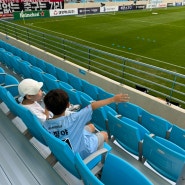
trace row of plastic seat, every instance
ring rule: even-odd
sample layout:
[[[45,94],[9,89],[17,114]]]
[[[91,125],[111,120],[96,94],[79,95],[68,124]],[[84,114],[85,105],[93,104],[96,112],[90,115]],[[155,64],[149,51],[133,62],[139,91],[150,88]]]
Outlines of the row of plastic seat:
[[[120,118],[114,110],[107,106],[102,108],[107,109],[108,113],[108,124],[112,126],[110,126],[110,132],[113,136],[118,142],[120,144],[130,152],[141,157],[140,159],[142,163],[143,162],[147,161],[153,168],[166,177],[174,181],[178,178],[182,168],[185,161],[185,151],[181,148],[169,141],[157,136],[151,137],[146,129],[141,129],[142,125],[130,120],[128,125],[128,119],[124,117]],[[74,175],[79,178],[79,174],[77,173],[74,161],[72,166],[68,164],[66,157],[71,158],[75,157],[70,148],[66,149],[66,144],[62,151],[63,141],[61,144],[61,141],[49,134],[43,129],[40,123],[36,117],[29,111],[17,103],[11,93],[7,91],[6,86],[1,86],[0,91],[1,96],[1,100],[6,104],[13,114],[20,117],[27,127],[30,133],[39,141],[43,144],[49,146],[51,150],[60,163],[68,170]],[[67,151],[66,156],[61,154],[63,150]],[[164,165],[164,161],[168,160],[168,163]],[[90,164],[91,167],[95,165]],[[140,147],[141,151],[138,150]],[[117,158],[116,156],[113,157]]]
[[[39,59],[34,56],[19,49],[16,50],[15,47],[8,44],[6,44],[9,51],[2,51],[2,59],[3,63],[13,70],[18,74],[19,74],[24,78],[32,78],[38,81],[44,82],[44,91],[48,92],[50,90],[56,88],[61,88],[65,90],[69,94],[70,100],[72,104],[79,104],[83,107],[82,103],[80,99],[80,95],[86,96],[90,100],[99,100],[111,97],[113,96],[113,94],[105,91],[105,90],[86,81],[81,79],[70,73],[68,73],[61,69],[56,67],[53,65],[43,60]],[[166,133],[172,126],[172,124],[166,120],[165,120],[158,116],[152,114],[146,111],[142,108],[136,105],[132,104],[120,104],[118,105],[114,103],[109,105],[112,108],[120,114],[133,120],[141,124],[147,128],[151,132],[157,135],[162,137],[166,137]],[[20,55],[15,57],[15,54]],[[9,53],[12,52],[12,54]]]
[[[173,125],[166,120],[163,119],[146,111],[139,107],[133,104],[129,103],[126,103],[122,104],[114,105],[111,110],[111,108],[107,106],[98,110],[99,114],[99,115],[95,112],[93,116],[93,121],[99,130],[106,130],[110,133],[109,134],[114,136],[114,137],[118,142],[122,146],[132,153],[141,157],[141,153],[139,152],[138,147],[142,143],[145,136],[145,134],[154,133],[164,138],[171,127],[172,127],[172,131],[171,131],[169,139],[175,143],[178,144],[182,144],[181,148],[183,146],[182,138],[179,142],[178,137],[179,136],[175,134],[175,131],[182,131],[182,135],[184,131],[184,130],[174,125]],[[117,120],[118,116],[116,112],[112,112],[116,110],[114,106],[116,106],[119,113],[123,116],[125,116],[134,120],[134,121],[129,120],[124,117],[122,117],[119,121],[121,120],[121,125],[120,122],[117,124],[113,124],[117,122],[114,120],[112,124],[110,124],[111,116],[106,114],[111,111]],[[93,98],[88,97],[88,101],[84,97],[84,93],[79,96],[82,102],[93,101]],[[163,172],[157,169],[155,170],[157,170],[164,175],[173,180],[177,177],[169,177],[169,176],[165,174],[167,169],[163,169],[165,170]],[[102,126],[102,123],[104,124],[102,128],[98,125],[98,121]],[[100,119],[101,121],[100,117],[104,114],[103,119],[101,122]],[[142,126],[145,126],[145,129],[140,130]],[[77,90],[75,90],[72,86],[73,91],[77,93]],[[177,175],[179,171],[175,171],[176,175]],[[104,113],[103,113],[99,110],[104,110]],[[135,132],[130,132],[129,130],[133,130]],[[109,127],[107,123],[109,122],[110,128]],[[29,66],[34,68],[36,68],[33,66]],[[74,82],[77,80],[71,80]],[[145,131],[147,127],[148,131]],[[171,144],[167,145],[171,147]],[[179,170],[181,166],[179,166],[178,170]],[[174,136],[171,135],[172,132]],[[87,95],[88,94],[85,94],[86,97]],[[73,95],[70,97],[74,97]],[[134,119],[133,115],[135,115]],[[138,122],[142,124],[138,124],[138,123]],[[126,127],[127,125],[127,129],[125,129]],[[153,142],[154,138],[152,138]],[[46,81],[45,84],[47,84]],[[110,96],[112,96],[111,93]],[[155,165],[152,166],[155,167]],[[83,91],[78,91],[81,92]],[[107,97],[102,97],[105,98]],[[85,107],[85,102],[84,105]],[[131,111],[128,110],[130,109]],[[127,115],[125,114],[128,113]]]
[[[62,165],[64,167],[75,176],[80,179],[82,178],[86,184],[87,177],[83,176],[85,171],[83,169],[83,173],[81,173],[79,163],[86,164],[82,160],[78,154],[74,154],[68,144],[64,142],[52,135],[47,131],[43,128],[36,116],[32,114],[29,110],[18,104],[14,98],[11,94],[4,86],[0,86],[0,95],[1,93],[0,99],[7,105],[9,109],[14,115],[19,117],[24,123],[33,137],[35,137],[38,141],[47,146],[48,146],[56,158]],[[85,160],[89,162],[84,166],[88,169],[87,172],[91,174],[91,178],[96,180],[98,182],[95,184],[102,184],[102,182],[106,184],[112,184],[113,180],[115,184],[119,184],[120,181],[124,181],[126,185],[127,184],[131,184],[146,185],[152,184],[145,176],[131,165],[125,161],[109,152],[111,149],[107,144],[104,149],[104,152],[106,152],[106,158],[104,164],[102,164],[103,168],[102,177],[101,181],[96,178],[93,173],[88,171],[96,166],[103,159],[102,153],[97,153],[98,155],[93,154],[93,158],[89,157]],[[133,174],[134,172],[136,179],[128,174]],[[102,169],[99,167],[97,173]]]

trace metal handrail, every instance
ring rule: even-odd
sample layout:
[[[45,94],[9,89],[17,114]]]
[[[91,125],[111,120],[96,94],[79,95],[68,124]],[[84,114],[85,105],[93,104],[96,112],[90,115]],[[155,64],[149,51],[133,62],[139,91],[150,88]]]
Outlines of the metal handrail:
[[[87,69],[101,74],[107,77],[119,82],[130,86],[136,88],[136,85],[144,88],[148,90],[149,94],[164,99],[169,98],[167,99],[173,102],[178,102],[185,109],[185,75],[162,68],[145,63],[134,60],[111,53],[87,46],[83,44],[77,42],[39,31],[10,22],[11,21],[0,20],[0,30],[8,36],[14,37],[18,40],[21,40],[31,45],[35,46],[60,57],[66,59]]]

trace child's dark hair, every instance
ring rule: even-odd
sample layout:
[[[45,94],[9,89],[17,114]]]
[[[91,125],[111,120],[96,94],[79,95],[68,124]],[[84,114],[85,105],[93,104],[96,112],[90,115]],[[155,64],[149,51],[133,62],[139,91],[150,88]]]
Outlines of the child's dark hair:
[[[69,101],[69,98],[67,93],[61,89],[54,89],[56,90],[52,90],[48,92],[44,98],[44,102],[47,109],[50,111],[55,115],[59,115],[63,113],[66,109],[68,105]]]

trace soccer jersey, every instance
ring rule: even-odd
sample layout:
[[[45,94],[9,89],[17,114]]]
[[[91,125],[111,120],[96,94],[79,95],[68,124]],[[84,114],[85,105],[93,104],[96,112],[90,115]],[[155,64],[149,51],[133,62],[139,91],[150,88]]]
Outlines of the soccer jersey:
[[[66,139],[70,139],[69,140],[72,146],[72,148],[75,153],[79,152],[82,158],[84,158],[88,156],[92,153],[96,151],[98,147],[98,139],[96,135],[84,129],[84,126],[91,120],[92,116],[92,107],[93,106],[89,105],[88,106],[82,109],[78,112],[76,112],[67,116],[63,116],[59,117],[60,118],[46,120],[43,125],[49,132],[62,140]]]

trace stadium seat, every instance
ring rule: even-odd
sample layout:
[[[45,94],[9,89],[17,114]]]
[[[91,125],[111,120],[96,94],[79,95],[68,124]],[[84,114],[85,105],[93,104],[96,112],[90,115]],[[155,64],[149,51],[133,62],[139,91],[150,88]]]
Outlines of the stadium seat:
[[[4,69],[0,67],[0,73],[5,73]]]
[[[36,66],[37,58],[33,55],[29,54],[28,59],[28,61],[31,65]]]
[[[142,108],[135,104],[128,102],[124,103],[119,103],[118,106],[118,113],[125,117],[129,118],[139,123],[141,123],[141,114],[143,110]]]
[[[2,63],[10,69],[12,69],[11,63],[10,59],[11,61],[11,56],[12,56],[14,55],[10,52],[3,52],[2,55],[3,53],[2,58]]]
[[[99,87],[98,88],[98,100],[101,100],[115,96],[113,95],[115,94],[110,93]],[[107,106],[109,106],[115,110],[116,112],[117,110],[117,104],[116,103],[112,103]]]
[[[180,174],[182,169],[185,162],[185,150],[184,150],[175,144],[163,138],[156,136],[151,137],[150,135],[145,135],[143,142],[143,157],[150,166],[162,175],[171,180],[175,182],[176,182]]]
[[[85,185],[104,185],[102,184],[109,185],[118,185],[122,184],[127,185],[152,185],[152,183],[138,170],[133,166],[127,162],[115,155],[110,153],[108,153],[102,165],[103,165],[101,173],[99,179],[98,176],[100,174],[95,175],[86,165],[86,160],[82,160],[79,154],[75,154],[75,164],[83,180]]]
[[[79,104],[82,108],[81,95],[83,95],[85,97],[89,97],[87,94],[81,91],[77,91],[76,89],[69,89],[65,88],[67,89],[63,89],[68,95],[71,103],[74,104]]]
[[[81,107],[83,108],[90,104],[90,103],[94,101],[95,100],[91,99],[93,98],[88,95],[86,93],[85,97],[83,93],[83,95],[81,94],[80,98],[82,105]]]
[[[43,130],[44,129],[41,123],[37,117],[28,109],[27,109],[22,106],[24,108],[19,109],[19,114],[20,114],[19,116],[22,120],[28,129],[29,133],[34,137],[40,142],[44,145],[47,146],[47,144],[41,134],[41,130]]]
[[[45,61],[39,58],[36,58],[36,64],[35,62],[36,66],[36,67],[40,68],[44,73],[46,71],[46,67],[45,63],[47,63]]]
[[[21,75],[22,73],[20,66],[20,62],[24,62],[20,57],[16,56],[12,56],[11,59],[11,65],[13,70],[16,74]]]
[[[68,83],[75,89],[79,91],[83,91],[82,86],[82,80],[76,76],[70,73],[68,73],[68,81],[69,79]]]
[[[54,89],[58,89],[59,87],[59,82],[56,77],[48,73],[42,73],[43,81],[44,79],[44,84],[46,88],[46,92],[47,92]]]
[[[68,74],[67,72],[60,68],[56,67],[55,70],[56,68],[56,75],[57,79],[64,82],[69,83],[69,79]]]
[[[156,135],[161,137],[166,138],[170,129],[172,126],[172,124],[170,122],[159,116],[152,114],[145,110],[142,111],[141,121],[141,125],[145,127],[147,129],[152,133]]]
[[[178,127],[180,126],[174,125],[173,125],[171,130],[169,134],[169,138],[168,138],[169,140],[185,150],[185,129]]]
[[[98,100],[98,90],[97,86],[96,86],[92,84],[91,84],[85,80],[82,80],[82,88],[83,92],[84,92],[90,96],[95,100]]]
[[[56,70],[54,65],[50,63],[46,62],[45,61],[46,71],[45,72],[50,74],[56,77]]]
[[[30,66],[29,70],[30,68],[31,78],[39,82],[43,82],[44,83],[43,75],[44,71],[38,67],[34,66]],[[43,90],[47,92],[47,88],[45,84],[43,84]]]
[[[48,132],[47,130],[43,129],[42,128],[41,133],[42,135],[45,140],[51,151],[54,155],[56,158],[64,168],[66,168],[69,172],[75,176],[80,179],[80,176],[76,168],[75,167],[74,154],[72,150],[69,145],[65,142],[57,138],[53,135]],[[100,160],[102,158],[97,158],[92,161],[89,162],[88,165],[89,168],[93,168]],[[108,145],[106,145],[107,150],[110,151],[111,149],[112,148]]]
[[[1,86],[2,86],[8,90],[12,95],[13,97],[17,98],[19,95],[18,91],[18,87],[19,81],[13,76],[5,73],[1,73],[3,74],[0,74],[0,78],[1,82],[0,81]]]
[[[143,139],[145,135],[146,134],[150,134],[150,132],[142,126],[136,122],[130,119],[126,118],[120,118],[116,115],[111,114],[113,113],[108,112],[108,125],[110,130],[110,134],[114,137],[112,139],[116,140],[121,146],[129,152],[139,157],[140,160],[141,158],[141,152]]]
[[[31,75],[30,68],[31,64],[30,63],[26,61],[21,61],[23,62],[19,63],[20,72],[21,74],[19,75],[23,78],[32,78]]]
[[[91,123],[92,122],[98,130],[103,131],[107,131],[107,132],[109,136],[110,139],[111,135],[110,137],[110,131],[108,123],[108,112],[109,112],[113,115],[117,115],[117,112],[115,110],[108,106],[105,106],[101,107],[93,111]]]

